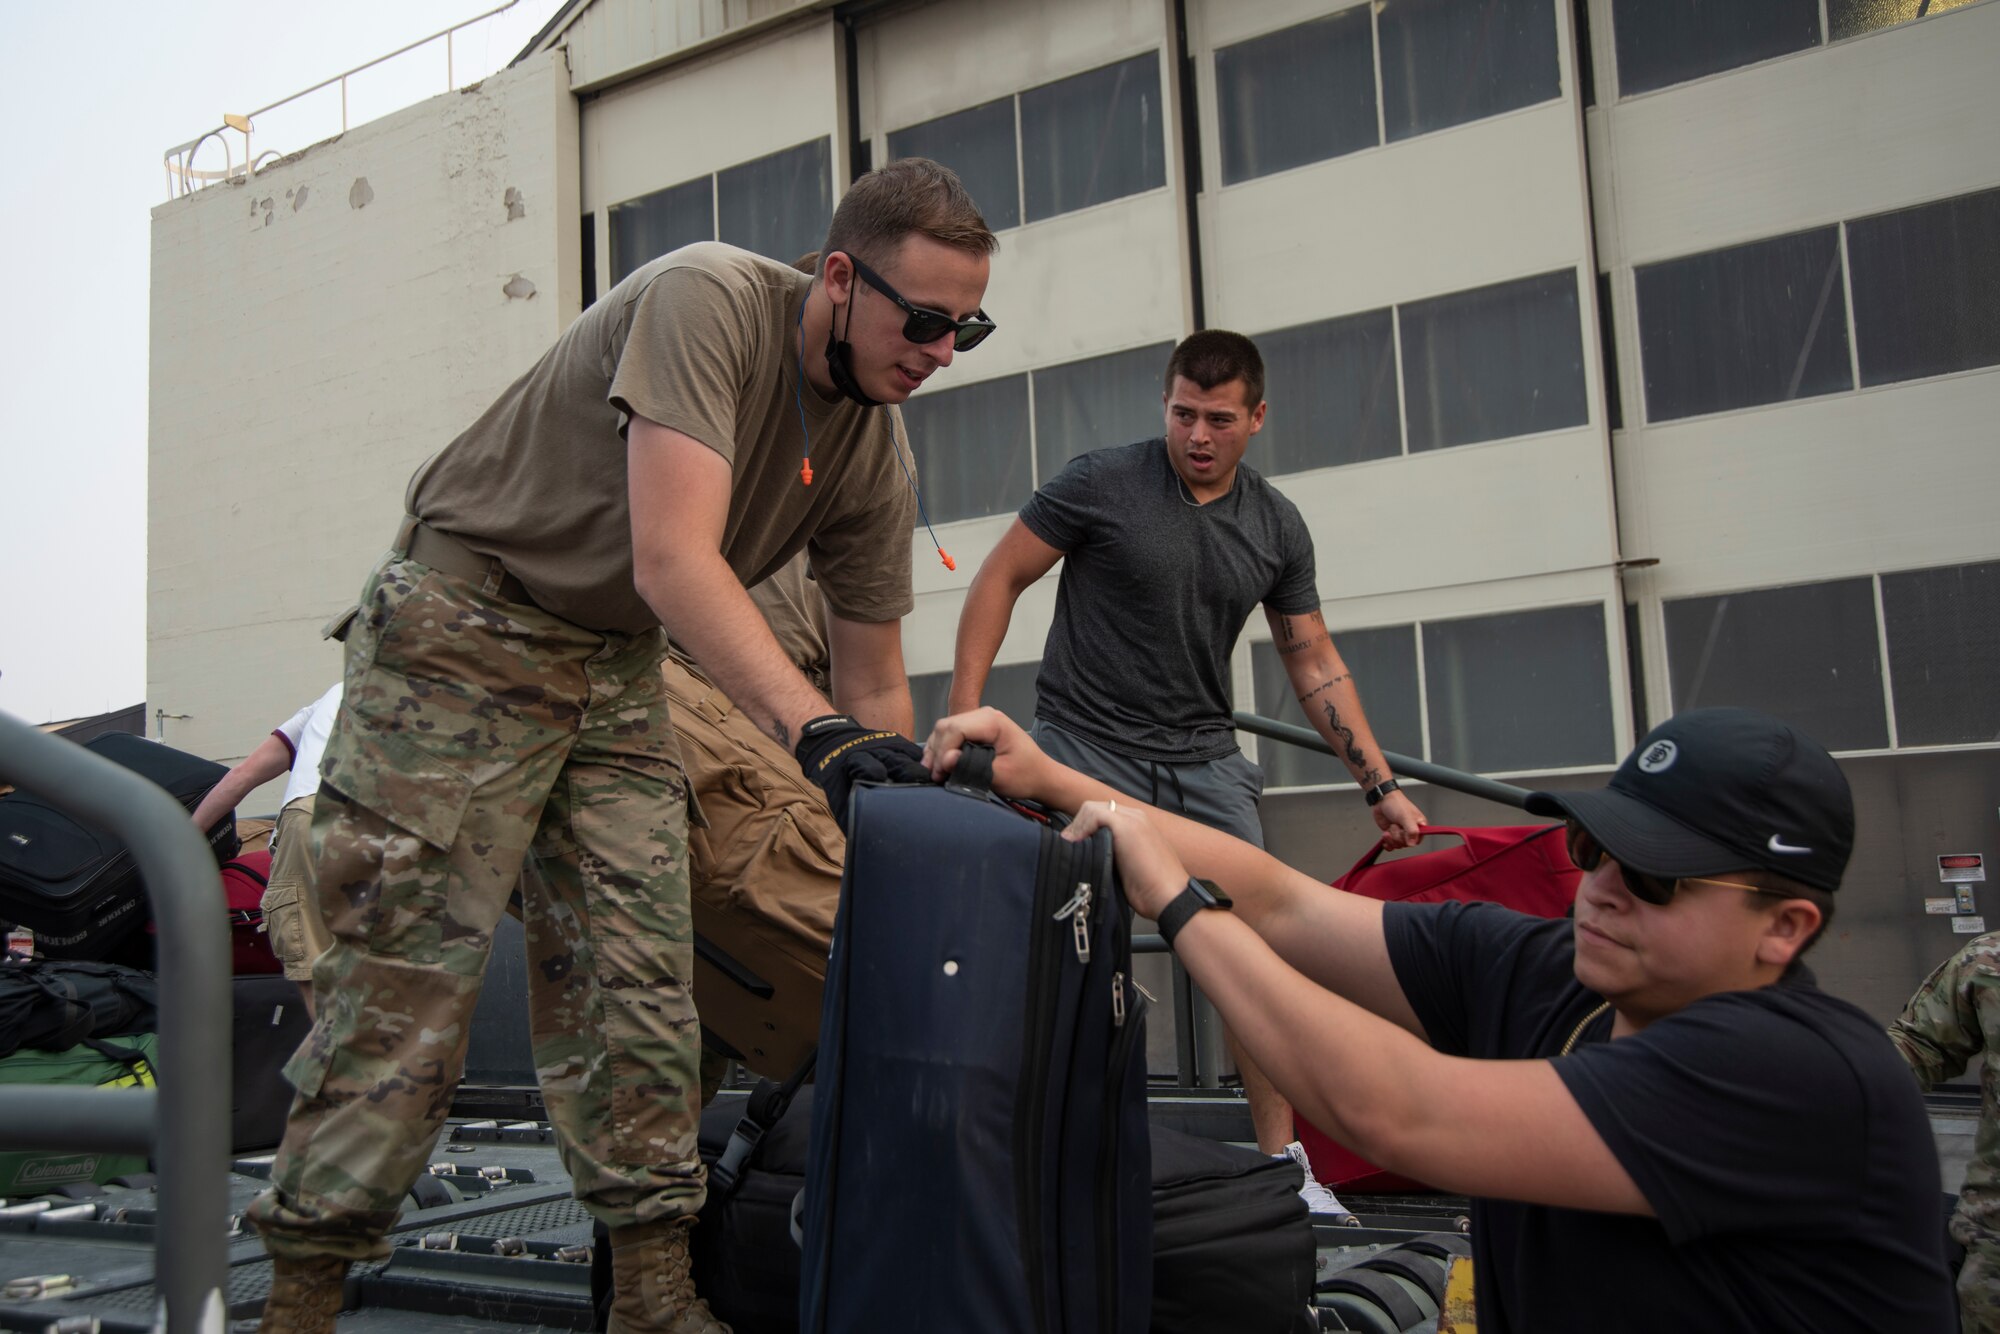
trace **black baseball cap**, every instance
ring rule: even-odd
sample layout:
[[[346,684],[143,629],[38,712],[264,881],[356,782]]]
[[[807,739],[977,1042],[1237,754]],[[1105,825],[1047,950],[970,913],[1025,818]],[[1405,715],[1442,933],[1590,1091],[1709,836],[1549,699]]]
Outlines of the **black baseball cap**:
[[[1825,749],[1789,725],[1754,709],[1710,708],[1682,712],[1651,731],[1615,772],[1607,787],[1591,792],[1534,792],[1525,804],[1531,813],[1574,819],[1624,867],[1659,877],[1703,876],[1759,868],[1829,892],[1837,889],[1852,849],[1854,825],[1852,797],[1845,776]]]

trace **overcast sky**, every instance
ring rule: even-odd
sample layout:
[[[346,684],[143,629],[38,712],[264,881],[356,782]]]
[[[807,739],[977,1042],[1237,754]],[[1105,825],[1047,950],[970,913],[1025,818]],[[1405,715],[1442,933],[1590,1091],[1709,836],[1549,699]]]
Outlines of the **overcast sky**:
[[[169,199],[163,152],[221,124],[224,113],[247,113],[492,8],[502,0],[57,0],[0,0],[0,123],[8,127],[9,146],[0,180],[0,669],[0,709],[39,724],[139,704],[145,691],[146,471],[150,210]],[[445,90],[445,54],[442,41],[350,81],[349,123],[361,123]],[[502,66],[561,8],[562,0],[518,0],[512,8],[456,35],[452,65],[461,84]],[[340,130],[338,88],[256,120],[251,150],[294,151]],[[196,167],[220,166],[222,150],[210,143]],[[228,135],[240,162],[242,136]]]

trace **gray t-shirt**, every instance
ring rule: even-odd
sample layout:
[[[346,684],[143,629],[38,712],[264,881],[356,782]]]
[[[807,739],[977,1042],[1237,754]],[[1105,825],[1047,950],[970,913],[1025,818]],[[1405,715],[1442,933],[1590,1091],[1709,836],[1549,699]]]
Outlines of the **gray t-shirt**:
[[[1038,679],[1037,716],[1131,758],[1163,762],[1208,761],[1234,752],[1229,659],[1247,618],[1260,603],[1282,615],[1318,611],[1313,542],[1296,507],[1250,467],[1239,465],[1231,492],[1205,505],[1194,505],[1169,460],[1163,439],[1082,454],[1036,492],[1018,515],[1030,532],[1065,554],[1054,617]]]

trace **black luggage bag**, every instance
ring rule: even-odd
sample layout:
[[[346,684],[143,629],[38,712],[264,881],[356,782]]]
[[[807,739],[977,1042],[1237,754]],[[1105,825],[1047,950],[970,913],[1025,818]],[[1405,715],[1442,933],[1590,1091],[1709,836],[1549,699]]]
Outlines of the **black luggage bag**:
[[[1147,1328],[1151,1299],[1151,1215],[1142,1000],[1130,977],[1130,911],[1114,878],[1109,834],[1071,843],[1052,824],[990,793],[991,750],[971,747],[951,785],[858,785],[847,813],[848,851],[824,997],[803,1228],[800,1328],[806,1334],[951,1329],[969,1334],[1137,1334]]]
[[[312,1027],[297,984],[281,974],[240,975],[232,979],[233,1025],[232,1045],[231,1148],[236,1154],[273,1148],[280,1143],[295,1092],[282,1071]]]
[[[1315,1237],[1299,1191],[1303,1177],[1294,1163],[1155,1125],[1150,1131],[1153,1220],[1151,1334],[1291,1334],[1313,1327],[1306,1312],[1313,1292]],[[731,1100],[703,1112],[699,1153],[709,1168],[708,1197],[691,1240],[696,1288],[739,1334],[797,1334],[800,1253],[791,1233],[792,1202],[803,1188],[813,1087],[806,1085],[791,1099],[784,1088],[764,1080],[747,1105]],[[939,1329],[960,1327],[948,1318]]]
[[[119,840],[89,828],[24,790],[0,796],[0,920],[28,927],[35,933],[37,956],[95,960],[116,956],[150,917],[134,859]],[[163,787],[190,812],[227,772],[226,767],[129,733],[107,733],[85,743],[87,749]],[[205,833],[220,865],[240,848],[231,812]]]

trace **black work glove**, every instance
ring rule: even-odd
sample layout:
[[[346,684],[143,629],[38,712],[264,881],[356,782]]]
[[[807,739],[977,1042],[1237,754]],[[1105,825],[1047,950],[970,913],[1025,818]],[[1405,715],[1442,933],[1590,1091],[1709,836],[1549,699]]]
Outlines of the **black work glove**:
[[[851,789],[857,781],[877,782],[928,783],[932,780],[920,747],[897,732],[864,728],[849,714],[830,714],[810,720],[802,728],[795,752],[805,774],[825,790],[832,813],[845,834]]]

